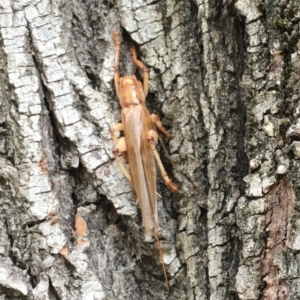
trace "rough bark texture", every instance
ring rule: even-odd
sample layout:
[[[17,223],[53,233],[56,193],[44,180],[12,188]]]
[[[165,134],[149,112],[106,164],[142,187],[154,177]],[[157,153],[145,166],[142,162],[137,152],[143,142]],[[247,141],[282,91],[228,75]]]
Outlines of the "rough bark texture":
[[[230,1],[188,0],[84,0],[1,0],[0,9],[0,299],[37,299],[41,300],[68,299],[209,299],[213,300],[300,299],[300,266],[299,261],[300,239],[300,162],[300,87],[299,83],[300,65],[299,4],[297,0],[246,0]],[[140,58],[150,70],[150,91],[147,101],[149,110],[159,115],[174,137],[167,145],[175,167],[159,149],[170,175],[180,187],[180,192],[172,196],[162,182],[158,181],[160,235],[171,286],[170,291],[166,291],[156,244],[144,242],[140,216],[129,184],[114,162],[109,127],[120,120],[120,109],[113,85],[114,44],[111,33],[114,29],[122,33],[122,74],[135,72],[129,54],[129,46],[135,44]]]

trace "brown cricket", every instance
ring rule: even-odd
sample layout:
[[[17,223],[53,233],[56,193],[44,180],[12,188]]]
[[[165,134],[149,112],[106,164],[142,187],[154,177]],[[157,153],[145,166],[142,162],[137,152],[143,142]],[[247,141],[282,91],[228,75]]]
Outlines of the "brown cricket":
[[[136,51],[134,47],[131,48],[133,62],[143,71],[143,84],[138,80],[135,75],[120,77],[119,72],[120,48],[120,38],[119,33],[113,31],[113,37],[116,45],[115,58],[114,80],[116,91],[118,97],[122,108],[121,115],[121,123],[114,124],[111,128],[111,134],[115,145],[113,152],[116,160],[121,170],[129,181],[137,198],[137,202],[141,210],[143,226],[146,240],[148,240],[155,236],[157,242],[167,289],[169,289],[169,285],[161,248],[158,232],[157,197],[155,159],[161,172],[162,178],[169,189],[174,192],[178,190],[176,185],[170,180],[163,166],[155,145],[157,143],[158,137],[155,127],[169,138],[171,138],[170,134],[162,125],[158,116],[154,114],[150,114],[145,104],[145,99],[148,93],[148,71],[144,64],[137,59]],[[130,170],[130,174],[119,157],[122,153],[129,164]],[[124,131],[124,137],[117,138],[115,131]]]

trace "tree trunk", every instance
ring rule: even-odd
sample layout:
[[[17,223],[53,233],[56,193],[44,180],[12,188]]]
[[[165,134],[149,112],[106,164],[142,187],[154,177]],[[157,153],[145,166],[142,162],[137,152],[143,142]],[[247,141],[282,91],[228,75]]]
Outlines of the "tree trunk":
[[[0,299],[86,299],[205,299],[217,300],[232,299],[300,299],[300,218],[298,214],[300,139],[299,80],[300,64],[299,3],[295,0],[239,0],[235,1],[183,0],[89,0],[83,1],[51,0],[1,0],[0,9],[0,184]],[[113,83],[115,45],[111,36],[112,31],[119,31],[122,37],[122,57],[121,70],[123,75],[136,73],[128,49],[134,44],[140,58],[149,69],[150,87],[147,103],[150,112],[157,113],[174,138],[169,142],[165,141],[171,160],[159,144],[158,148],[169,175],[181,189],[174,195],[158,179],[160,236],[170,284],[169,293],[164,286],[164,280],[156,244],[144,241],[141,216],[129,183],[119,169],[112,154],[113,144],[109,131],[111,125],[120,121],[120,107]]]

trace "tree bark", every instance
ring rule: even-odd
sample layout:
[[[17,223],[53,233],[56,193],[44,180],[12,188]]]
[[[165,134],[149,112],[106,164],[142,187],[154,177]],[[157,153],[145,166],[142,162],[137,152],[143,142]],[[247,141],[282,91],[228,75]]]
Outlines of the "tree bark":
[[[37,299],[41,300],[68,299],[209,299],[214,300],[299,299],[300,281],[299,252],[300,248],[299,181],[300,136],[299,83],[300,62],[299,3],[295,0],[242,0],[232,1],[184,0],[98,0],[75,1],[57,0],[1,0],[0,7],[0,229],[0,299]],[[121,74],[137,74],[130,57],[129,47],[135,45],[140,58],[149,69],[150,87],[147,103],[150,112],[157,113],[174,138],[169,142],[165,141],[171,160],[159,144],[158,148],[169,175],[180,188],[180,192],[173,194],[158,179],[160,236],[170,284],[170,292],[166,291],[156,244],[144,241],[140,212],[130,186],[113,159],[113,144],[109,131],[111,125],[120,121],[120,107],[113,84],[115,46],[111,35],[112,31],[120,31],[122,38]]]

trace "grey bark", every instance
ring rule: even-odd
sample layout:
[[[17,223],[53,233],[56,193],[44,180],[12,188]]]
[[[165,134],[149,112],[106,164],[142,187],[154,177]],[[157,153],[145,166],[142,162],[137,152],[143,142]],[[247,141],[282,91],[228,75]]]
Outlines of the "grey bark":
[[[300,245],[299,186],[300,128],[299,109],[300,36],[299,31],[300,9],[296,0],[235,1],[181,0],[98,0],[74,1],[58,0],[1,0],[0,8],[0,299],[86,299],[209,299],[214,300],[235,299],[300,299],[300,276],[299,255]],[[114,46],[111,33],[114,29],[122,34],[122,74],[135,73],[129,54],[129,47],[135,44],[140,58],[150,71],[150,92],[146,102],[150,111],[159,114],[174,138],[165,144],[174,163],[170,163],[162,147],[158,147],[169,174],[180,187],[180,193],[171,194],[159,179],[158,183],[160,236],[170,283],[170,292],[166,291],[156,244],[144,241],[140,212],[135,205],[136,200],[127,181],[114,161],[112,153],[113,144],[109,132],[110,126],[120,120],[120,108],[113,84]]]

